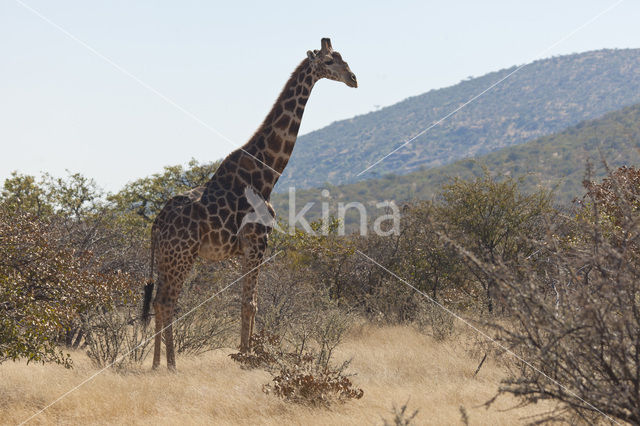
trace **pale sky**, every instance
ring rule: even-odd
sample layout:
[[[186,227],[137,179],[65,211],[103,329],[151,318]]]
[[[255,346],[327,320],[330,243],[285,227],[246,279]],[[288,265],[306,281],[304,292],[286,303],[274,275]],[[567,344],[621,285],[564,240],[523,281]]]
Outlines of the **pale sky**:
[[[232,145],[188,115],[48,23],[15,0],[0,1],[0,180],[16,169],[22,173],[64,175],[66,169],[92,177],[105,189],[115,191],[128,181],[159,171],[165,165],[185,163],[192,157],[204,162],[219,159],[247,140],[262,121],[291,72],[309,49],[319,49],[320,37],[328,37],[358,77],[358,90],[330,81],[321,81],[314,89],[302,123],[301,134],[437,88],[453,85],[463,79],[549,56],[606,48],[640,48],[640,1],[627,0],[551,50],[544,51],[617,0],[539,1],[334,1],[310,2],[112,1],[20,0],[201,120],[236,143]]]

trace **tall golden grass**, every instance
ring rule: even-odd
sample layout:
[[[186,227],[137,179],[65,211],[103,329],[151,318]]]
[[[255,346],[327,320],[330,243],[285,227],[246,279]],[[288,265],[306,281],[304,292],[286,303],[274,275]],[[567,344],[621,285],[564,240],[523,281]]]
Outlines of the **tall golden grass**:
[[[350,369],[357,374],[352,381],[365,391],[364,398],[327,408],[315,408],[288,403],[262,392],[262,385],[270,381],[270,374],[260,370],[243,370],[228,357],[232,350],[221,350],[191,358],[178,358],[178,374],[168,373],[165,368],[153,373],[147,364],[138,371],[123,372],[106,371],[31,420],[30,424],[205,424],[273,425],[288,424],[314,425],[382,424],[384,419],[391,419],[390,410],[394,404],[399,407],[408,401],[409,411],[419,410],[414,424],[462,424],[460,406],[465,407],[470,424],[512,425],[524,422],[530,416],[545,411],[545,407],[512,408],[518,401],[504,397],[488,409],[481,405],[494,395],[501,379],[506,373],[494,360],[488,359],[474,379],[474,372],[480,360],[467,351],[469,336],[463,333],[445,342],[438,342],[408,326],[382,327],[364,325],[353,329],[337,353],[337,360],[353,358]],[[0,366],[0,423],[17,424],[27,419],[43,407],[97,371],[82,352],[74,353],[75,367],[72,371],[58,366],[7,362]]]

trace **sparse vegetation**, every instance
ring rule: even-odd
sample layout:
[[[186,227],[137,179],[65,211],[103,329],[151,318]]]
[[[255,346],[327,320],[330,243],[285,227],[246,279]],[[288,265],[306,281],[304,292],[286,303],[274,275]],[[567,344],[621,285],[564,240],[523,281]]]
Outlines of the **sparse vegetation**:
[[[264,392],[278,396],[292,402],[314,406],[327,406],[333,403],[362,398],[364,391],[353,384],[350,377],[352,373],[347,372],[351,360],[336,364],[334,358],[335,351],[344,338],[345,334],[350,328],[350,316],[336,309],[331,310],[325,307],[299,317],[296,323],[290,323],[288,328],[284,330],[287,339],[263,329],[252,337],[252,352],[231,354],[231,358],[247,368],[262,368],[272,374],[272,381],[263,386]]]
[[[253,352],[231,356],[244,369],[235,371],[256,378],[251,384],[266,398],[298,403],[312,409],[333,404],[341,410],[356,410],[385,394],[384,408],[400,397],[379,390],[390,380],[400,390],[411,373],[425,376],[410,379],[431,390],[437,380],[431,372],[413,364],[426,361],[419,353],[431,347],[448,348],[449,353],[465,349],[456,373],[467,387],[491,375],[493,394],[482,393],[485,402],[495,396],[523,405],[549,399],[542,421],[553,419],[594,421],[604,414],[623,421],[638,422],[637,372],[638,287],[638,200],[640,175],[634,167],[612,170],[604,181],[585,182],[586,197],[571,212],[553,209],[550,191],[522,192],[523,179],[493,176],[489,171],[472,179],[452,179],[435,200],[404,205],[399,235],[338,236],[339,221],[328,223],[328,237],[302,233],[274,235],[270,250],[282,250],[285,254],[263,267],[259,286],[259,306]],[[71,366],[71,360],[82,359],[98,367],[112,366],[123,377],[147,363],[152,331],[142,329],[138,316],[138,293],[148,269],[147,243],[148,217],[158,203],[148,202],[141,211],[135,191],[104,196],[91,181],[77,175],[38,183],[35,178],[15,174],[6,184],[1,198],[0,239],[5,256],[0,264],[1,359],[51,361]],[[235,260],[219,264],[197,263],[181,295],[174,332],[177,352],[184,357],[206,357],[207,351],[219,355],[234,347],[239,307],[238,293],[230,290],[208,299],[240,273]],[[434,304],[432,300],[484,328],[529,363],[524,364],[471,338],[450,315]],[[193,184],[214,166],[193,165],[195,172],[171,170],[142,182],[154,194],[170,180],[175,192],[186,175]],[[426,407],[417,403],[396,409],[392,422],[418,422]],[[446,419],[469,421],[470,414],[456,401]],[[401,335],[382,338],[375,349],[365,340],[384,329]],[[390,351],[403,352],[403,365],[383,359]],[[412,284],[418,292],[400,282],[388,270]],[[384,266],[380,268],[358,253],[364,253]],[[316,231],[324,224],[313,222]],[[207,299],[202,308],[191,310]]]
[[[504,342],[529,363],[514,365],[514,375],[503,382],[501,392],[514,394],[530,403],[548,399],[562,402],[558,410],[548,414],[548,420],[571,416],[591,423],[605,416],[634,424],[640,423],[639,369],[640,325],[640,247],[638,243],[640,190],[639,169],[622,168],[612,172],[602,183],[586,182],[588,193],[577,217],[555,216],[543,238],[537,241],[537,255],[491,268],[484,261],[472,259],[497,281],[496,290],[511,324],[494,324]]]
[[[418,410],[412,411],[414,412],[409,412],[408,407],[408,401],[399,408],[395,404],[393,405],[392,414],[393,416],[391,421],[384,420],[384,426],[408,426],[412,424],[414,419],[418,415]]]
[[[132,306],[108,309],[100,307],[88,317],[88,323],[83,326],[89,331],[85,342],[86,352],[89,359],[99,368],[112,367],[121,371],[135,366],[142,362],[148,355],[152,342],[152,334],[150,329],[145,329],[137,318],[137,309],[132,309]]]
[[[412,203],[421,200],[431,200],[439,194],[443,185],[447,184],[451,178],[470,180],[484,175],[484,169],[490,170],[493,177],[509,176],[522,179],[518,188],[529,195],[541,189],[553,190],[555,203],[568,208],[574,199],[581,196],[586,161],[590,159],[595,162],[593,178],[602,179],[608,171],[600,165],[600,158],[605,157],[612,168],[640,163],[640,105],[634,105],[576,125],[547,136],[531,140],[515,146],[506,147],[487,154],[478,153],[473,156],[442,166],[430,167],[403,175],[399,173],[369,179],[363,182],[340,185],[323,184],[322,188],[328,189],[331,195],[330,206],[334,215],[338,202],[348,202],[356,200],[366,205],[370,216],[379,213],[373,202],[384,200]],[[321,203],[328,200],[321,196],[320,189],[303,189],[296,187],[296,204],[299,208],[310,202],[314,203],[306,218],[313,219],[321,218]],[[272,202],[280,217],[288,217],[288,196],[285,192],[272,194]],[[356,230],[358,215],[346,215],[347,229]]]
[[[363,398],[327,407],[293,403],[263,391],[262,387],[273,377],[262,369],[244,369],[228,356],[234,349],[215,350],[195,357],[180,356],[177,374],[162,369],[151,373],[151,356],[132,372],[107,370],[33,419],[34,424],[66,424],[81,421],[85,424],[168,424],[178,419],[185,424],[209,424],[266,425],[301,424],[309,425],[382,424],[384,419],[392,420],[391,409],[394,403],[401,404],[409,400],[408,414],[420,410],[411,424],[460,424],[459,404],[465,404],[472,423],[510,426],[524,422],[531,416],[553,408],[548,402],[529,407],[516,407],[517,399],[507,395],[488,410],[481,405],[497,392],[500,380],[505,377],[502,362],[494,358],[487,361],[477,379],[472,376],[478,360],[466,355],[467,335],[463,330],[459,338],[438,342],[408,326],[380,326],[362,325],[351,331],[333,353],[337,363],[351,359],[350,369],[357,372],[351,381],[365,392]],[[81,351],[71,351],[75,368],[70,370],[53,365],[37,365],[21,362],[0,364],[0,417],[3,423],[17,424],[94,373],[96,369]]]

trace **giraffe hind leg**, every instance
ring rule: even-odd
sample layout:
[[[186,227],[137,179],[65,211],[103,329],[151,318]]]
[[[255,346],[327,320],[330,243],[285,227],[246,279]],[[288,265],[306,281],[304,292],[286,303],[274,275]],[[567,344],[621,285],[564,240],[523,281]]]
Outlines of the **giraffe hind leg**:
[[[158,303],[154,303],[155,323],[154,347],[153,364],[152,368],[155,369],[159,366],[161,358],[161,346],[162,336],[163,322],[162,318],[161,309]]]
[[[161,271],[163,285],[159,287],[156,296],[156,301],[154,305],[156,311],[162,314],[161,328],[156,329],[157,334],[156,339],[164,338],[166,351],[167,365],[170,370],[175,370],[176,366],[173,334],[172,325],[175,320],[174,317],[175,309],[182,286],[190,271],[193,263],[194,257],[184,256],[178,264],[179,265],[172,264],[173,269]],[[159,348],[158,339],[155,345]],[[160,351],[158,348],[158,362]]]
[[[170,370],[175,370],[175,354],[173,340],[172,324],[173,320],[174,304],[166,303],[156,302],[154,306],[156,314],[156,326],[154,348],[153,369],[155,369],[159,366],[161,359],[161,343],[163,339],[165,343],[167,365]]]

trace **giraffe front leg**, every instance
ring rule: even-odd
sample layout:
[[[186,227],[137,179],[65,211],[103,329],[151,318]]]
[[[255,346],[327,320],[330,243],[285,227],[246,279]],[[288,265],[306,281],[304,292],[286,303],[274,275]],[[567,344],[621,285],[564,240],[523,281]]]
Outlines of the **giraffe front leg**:
[[[243,353],[249,352],[251,348],[251,338],[255,321],[255,317],[257,310],[257,303],[256,298],[258,271],[257,267],[261,261],[251,262],[246,261],[245,264],[246,275],[244,279],[243,284],[241,300],[242,304],[241,313],[241,334],[240,351]]]
[[[251,337],[253,333],[257,308],[257,286],[259,267],[262,262],[267,245],[267,233],[254,233],[246,235],[244,235],[243,242],[244,260],[243,265],[244,277],[241,300],[242,301],[241,318],[242,323],[241,328],[241,335],[240,350],[243,354],[251,350]]]
[[[255,320],[255,315],[257,311],[257,304],[250,300],[247,301],[243,296],[242,306],[242,310],[241,314],[242,316],[240,352],[245,353],[249,352],[251,348],[251,337],[253,330],[253,324]]]
[[[251,345],[251,337],[253,336],[254,330],[255,318],[257,311],[257,302],[256,297],[254,292],[252,303],[252,308],[253,312],[250,314],[249,333],[249,345]],[[256,287],[257,289],[257,284]]]

